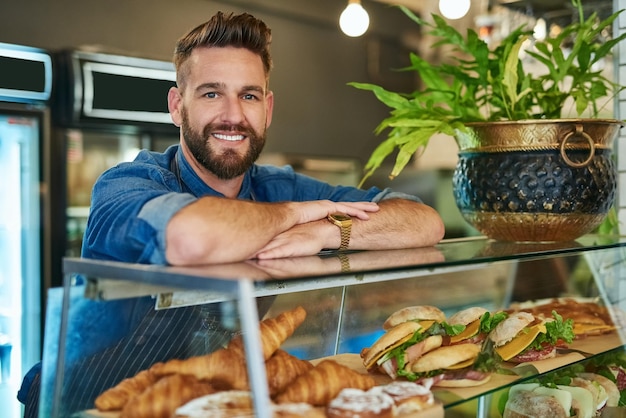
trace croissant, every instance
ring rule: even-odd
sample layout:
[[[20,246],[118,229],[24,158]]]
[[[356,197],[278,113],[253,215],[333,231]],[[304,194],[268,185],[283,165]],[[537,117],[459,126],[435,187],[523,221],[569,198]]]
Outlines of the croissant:
[[[174,413],[178,407],[195,398],[214,393],[215,389],[208,383],[199,381],[191,376],[175,374],[168,376],[162,378],[143,392],[129,400],[120,415],[120,418],[170,418]]]
[[[355,388],[364,390],[368,390],[374,386],[375,382],[372,377],[357,372],[332,360],[324,360],[316,366],[298,377],[281,393],[275,399],[277,403],[299,402],[303,402],[318,406],[325,406],[345,388]]]
[[[95,405],[98,410],[103,411],[110,411],[121,410],[126,404],[129,399],[141,393],[147,388],[153,384],[158,380],[158,376],[149,369],[140,372],[134,376],[127,378],[123,380],[115,386],[105,391],[95,399]]]
[[[214,386],[224,390],[228,389],[245,390],[249,389],[249,384],[247,370],[244,358],[241,352],[225,349],[221,349],[206,355],[191,357],[185,360],[173,359],[164,363],[156,364],[151,367],[152,372],[158,376],[163,376],[175,374],[180,374],[192,376],[199,380],[212,383]]]
[[[270,398],[283,391],[292,381],[300,375],[313,368],[313,365],[307,361],[299,359],[283,350],[279,349],[274,354],[266,363],[266,372],[268,383]]]
[[[294,333],[295,329],[299,327],[306,317],[306,310],[299,306],[291,310],[283,312],[274,318],[267,318],[260,322],[260,333],[264,359],[268,360],[272,355],[282,344],[288,338]],[[243,340],[241,334],[230,341],[228,348],[239,351],[243,351]]]

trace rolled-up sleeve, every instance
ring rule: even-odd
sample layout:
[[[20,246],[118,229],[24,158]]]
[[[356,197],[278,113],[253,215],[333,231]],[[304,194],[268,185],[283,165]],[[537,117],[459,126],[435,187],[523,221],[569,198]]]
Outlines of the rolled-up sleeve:
[[[372,202],[379,202],[384,200],[393,199],[404,199],[422,203],[422,201],[419,197],[405,193],[393,191],[392,189],[386,188],[380,192],[373,198]]]
[[[144,204],[137,217],[142,220],[152,227],[156,233],[156,238],[157,244],[154,249],[153,253],[149,255],[150,263],[161,264],[168,264],[165,257],[166,241],[165,233],[168,222],[179,210],[197,200],[193,195],[185,193],[169,193],[152,199]]]

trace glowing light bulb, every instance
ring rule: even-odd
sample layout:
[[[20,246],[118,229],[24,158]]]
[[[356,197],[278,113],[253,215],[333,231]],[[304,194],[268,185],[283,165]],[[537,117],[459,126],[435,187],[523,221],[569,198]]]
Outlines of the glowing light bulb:
[[[361,5],[359,0],[349,0],[348,5],[340,15],[339,24],[341,29],[347,36],[356,37],[363,35],[367,30],[369,26],[369,16],[366,10]]]
[[[446,18],[451,20],[460,19],[468,13],[471,4],[470,0],[439,0],[439,9],[441,14]]]
[[[534,38],[538,40],[538,41],[542,41],[546,39],[547,33],[547,26],[546,22],[543,18],[539,18],[536,23],[533,34]]]

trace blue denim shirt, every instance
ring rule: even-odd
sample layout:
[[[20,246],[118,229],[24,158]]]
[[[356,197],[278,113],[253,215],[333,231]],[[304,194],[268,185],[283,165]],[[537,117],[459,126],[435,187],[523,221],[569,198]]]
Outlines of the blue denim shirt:
[[[179,150],[179,145],[172,145],[164,153],[142,150],[134,161],[121,163],[103,173],[94,186],[92,194],[91,210],[83,240],[82,255],[87,258],[167,265],[165,254],[165,231],[167,223],[177,211],[203,196],[224,196],[205,184],[196,174]],[[279,167],[263,165],[255,165],[246,172],[238,198],[263,202],[327,200],[338,201],[377,201],[397,197],[420,201],[417,197],[373,187],[367,190],[343,186],[334,186],[296,172],[289,166]]]

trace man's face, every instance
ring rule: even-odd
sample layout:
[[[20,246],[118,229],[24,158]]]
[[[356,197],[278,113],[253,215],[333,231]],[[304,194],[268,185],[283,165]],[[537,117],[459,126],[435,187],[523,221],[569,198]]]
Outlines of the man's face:
[[[221,179],[227,180],[242,175],[256,160],[264,147],[267,128],[271,121],[273,102],[272,92],[266,92],[266,81],[261,58],[246,49],[227,47],[225,48],[201,48],[194,51],[186,64],[188,72],[183,85],[178,90],[178,94],[170,93],[168,97],[173,120],[176,124],[180,125],[184,143],[200,165]]]

